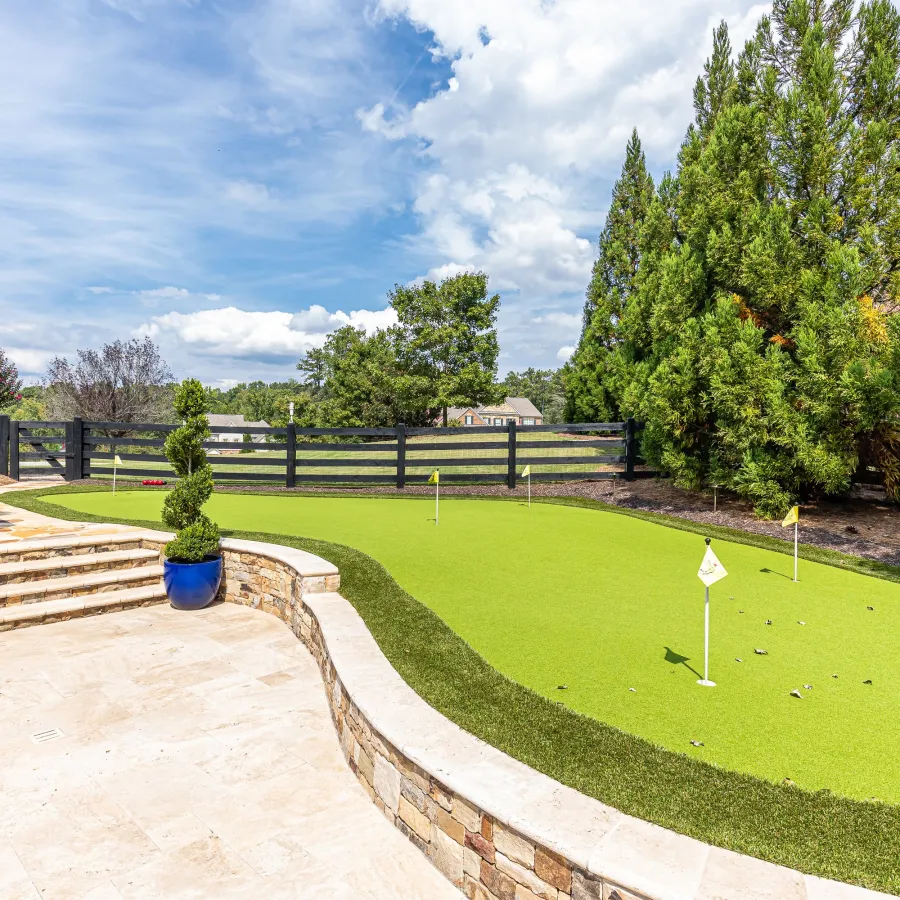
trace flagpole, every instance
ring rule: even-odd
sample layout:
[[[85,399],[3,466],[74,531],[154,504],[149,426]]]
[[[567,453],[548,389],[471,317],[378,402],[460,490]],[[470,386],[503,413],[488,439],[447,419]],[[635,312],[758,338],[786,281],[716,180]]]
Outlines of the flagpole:
[[[113,493],[115,493],[116,489],[116,477],[117,465],[114,458],[114,468],[113,489]]]
[[[710,629],[709,625],[710,605],[709,585],[705,583],[705,629],[704,652],[704,677],[696,683],[705,686],[716,686],[715,683],[709,680],[709,635]],[[706,538],[705,541],[708,549],[711,543],[711,538]]]
[[[706,587],[705,592],[705,651],[704,674],[704,683],[709,684],[709,609],[710,605],[709,600],[709,587]]]
[[[529,469],[528,478],[528,506],[530,509],[531,497],[531,474]]]
[[[798,535],[799,521],[795,522],[794,549],[794,582],[798,582]]]
[[[436,491],[436,518],[435,516],[436,527],[439,523],[439,480],[435,483]]]

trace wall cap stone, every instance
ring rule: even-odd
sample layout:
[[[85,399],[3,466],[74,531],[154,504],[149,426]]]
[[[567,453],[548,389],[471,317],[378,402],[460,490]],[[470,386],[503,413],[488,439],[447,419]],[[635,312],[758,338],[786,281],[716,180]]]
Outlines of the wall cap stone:
[[[469,734],[428,705],[405,683],[388,661],[352,605],[337,593],[306,594],[304,601],[318,620],[325,649],[348,697],[379,735],[430,776],[499,822],[595,876],[656,900],[708,900],[714,898],[793,900],[873,900],[890,895],[802,874],[797,871],[718,848],[622,813],[553,780]]]

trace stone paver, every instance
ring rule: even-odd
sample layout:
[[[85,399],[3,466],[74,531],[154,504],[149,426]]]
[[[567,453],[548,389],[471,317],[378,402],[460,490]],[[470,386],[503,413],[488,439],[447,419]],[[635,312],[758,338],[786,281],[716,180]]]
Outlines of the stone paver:
[[[265,613],[228,603],[196,613],[178,612],[167,606],[143,608],[0,635],[0,894],[5,898],[234,898],[366,900],[458,900],[460,893],[380,814],[348,768],[339,748],[316,663],[285,625]],[[63,735],[39,744],[33,736],[57,728]]]

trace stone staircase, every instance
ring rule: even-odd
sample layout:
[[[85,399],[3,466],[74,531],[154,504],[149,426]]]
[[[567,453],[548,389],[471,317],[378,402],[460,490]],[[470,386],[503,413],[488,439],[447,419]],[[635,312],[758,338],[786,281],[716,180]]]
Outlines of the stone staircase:
[[[0,631],[109,611],[164,602],[166,597],[162,581],[163,571],[160,544],[148,540],[138,532],[90,533],[18,541],[0,545]]]

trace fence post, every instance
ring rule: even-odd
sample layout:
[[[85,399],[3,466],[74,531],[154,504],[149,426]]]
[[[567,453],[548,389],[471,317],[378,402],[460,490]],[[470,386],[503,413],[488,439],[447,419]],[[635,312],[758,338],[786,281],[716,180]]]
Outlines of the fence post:
[[[72,480],[81,480],[84,476],[84,426],[82,417],[75,417],[73,421],[72,438],[71,450],[73,455],[72,472]]]
[[[9,454],[9,429],[10,421],[9,416],[0,416],[0,475],[6,476],[8,472]]]
[[[74,444],[74,421],[65,423],[64,439],[65,443],[64,475],[63,473],[64,480],[68,482],[74,480],[74,462],[75,462],[73,450]]]
[[[507,485],[510,490],[515,489],[517,480],[516,463],[516,422],[515,419],[508,421],[508,464]]]
[[[296,425],[291,421],[287,427],[286,444],[286,488],[294,488],[296,484]]]
[[[636,443],[635,439],[636,425],[634,417],[629,417],[625,423],[625,469],[623,477],[627,481],[633,481],[635,476],[634,473],[636,457]]]
[[[9,426],[9,477],[14,481],[19,481],[20,477],[19,444],[19,421],[10,421]]]
[[[396,487],[399,489],[405,489],[406,467],[406,428],[405,423],[399,423],[396,427],[397,445],[396,480]]]

